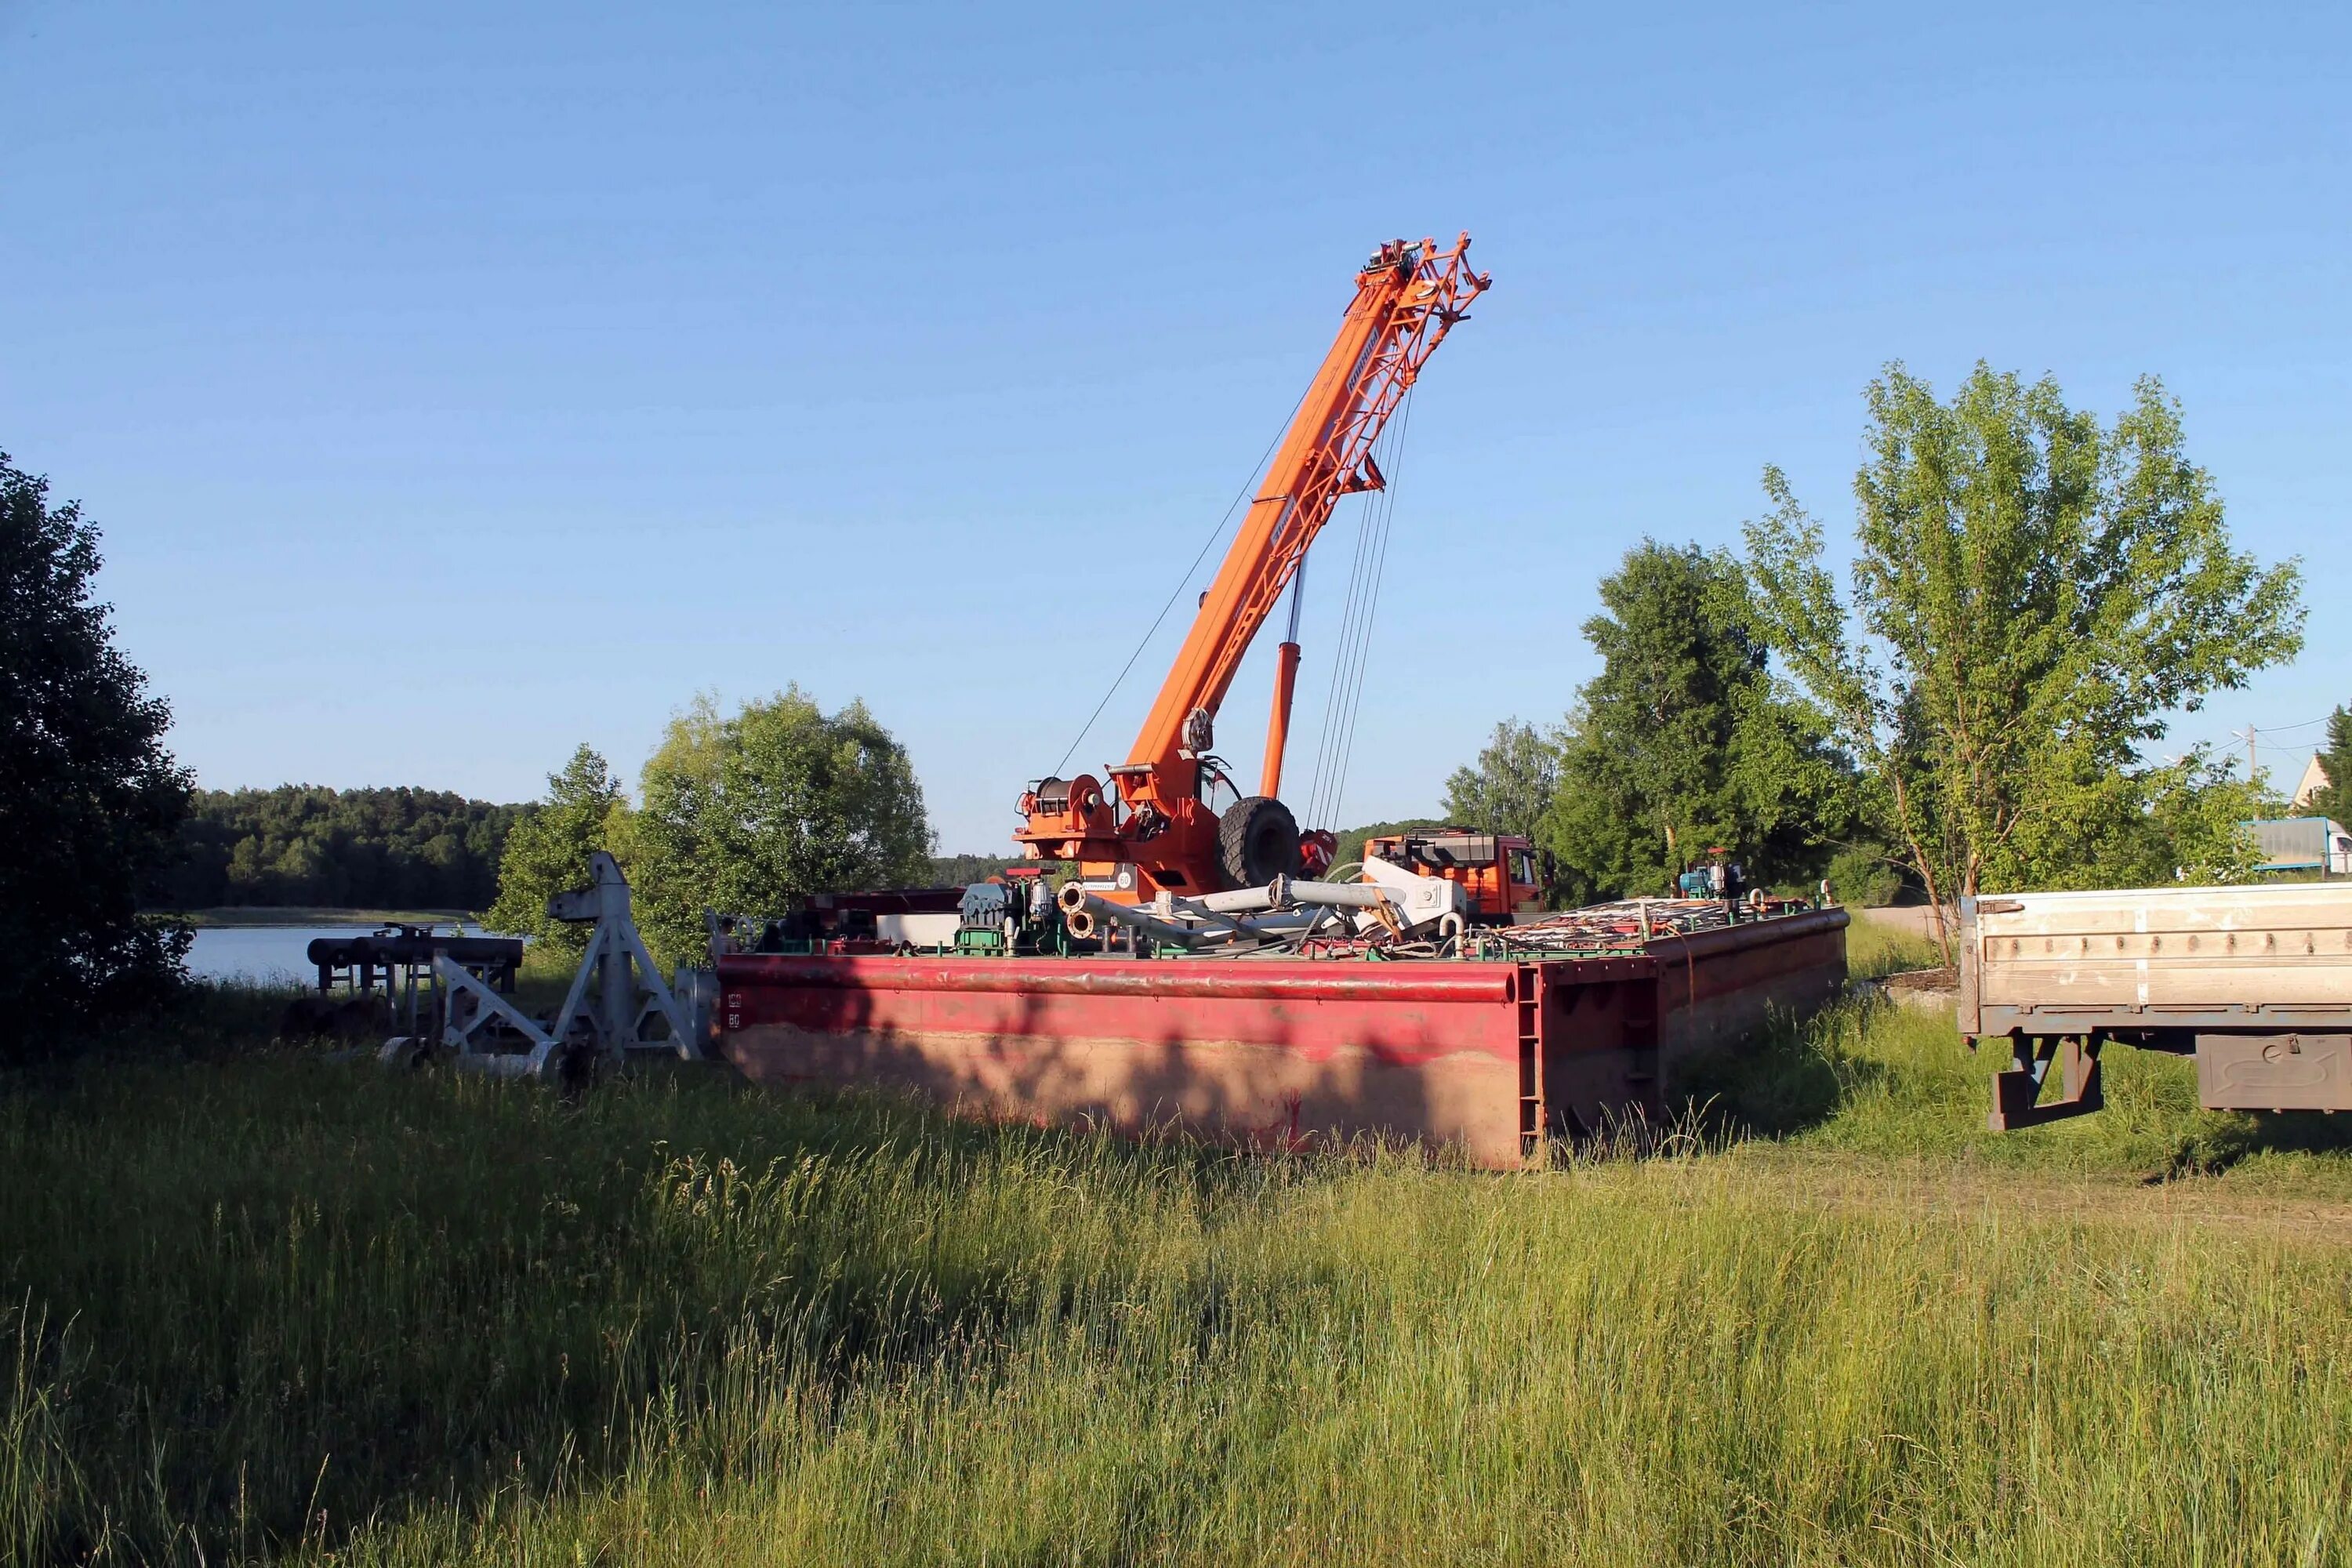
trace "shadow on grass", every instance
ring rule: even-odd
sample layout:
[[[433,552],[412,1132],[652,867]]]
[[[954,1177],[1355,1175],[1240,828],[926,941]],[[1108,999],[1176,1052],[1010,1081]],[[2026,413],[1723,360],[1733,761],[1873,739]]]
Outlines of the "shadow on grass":
[[[1673,1095],[1684,1117],[1693,1119],[1712,1136],[1729,1141],[1790,1136],[1827,1123],[1857,1094],[1885,1089],[1894,1073],[1889,1064],[1848,1049],[1849,1039],[1885,1005],[1859,1000],[1841,1004],[1806,1021],[1776,1015],[1757,1040],[1742,1049],[1711,1052],[1690,1062],[1677,1076]]]
[[[2144,1178],[2149,1185],[2190,1177],[2220,1175],[2265,1155],[2338,1155],[2352,1153],[2352,1118],[2315,1111],[2281,1112],[2205,1112],[2167,1164]]]
[[[2209,1111],[2199,1105],[2193,1065],[2183,1058],[2116,1045],[2103,1052],[2107,1107],[2099,1112],[2006,1133],[1987,1129],[1993,1076],[2008,1059],[1997,1042],[1972,1055],[1948,1021],[1870,998],[1854,998],[1801,1022],[1777,1018],[1747,1050],[1701,1058],[1677,1075],[1673,1104],[1717,1141],[1790,1140],[1815,1149],[1873,1158],[1957,1158],[2011,1168],[2136,1178],[2153,1183],[2240,1173],[2238,1180],[2316,1193],[2352,1191],[2352,1117]]]

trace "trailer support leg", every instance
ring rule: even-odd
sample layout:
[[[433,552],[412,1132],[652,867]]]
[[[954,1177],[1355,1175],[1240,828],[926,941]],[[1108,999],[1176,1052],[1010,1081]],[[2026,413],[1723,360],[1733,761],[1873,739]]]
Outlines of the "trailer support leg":
[[[2079,1038],[2040,1036],[2012,1036],[2012,1066],[1995,1076],[1993,1107],[1988,1124],[1994,1132],[2015,1130],[2097,1111],[2104,1104],[2098,1054],[2100,1042],[2095,1035]],[[2047,1104],[2036,1103],[2054,1059],[2060,1069],[2061,1095]]]

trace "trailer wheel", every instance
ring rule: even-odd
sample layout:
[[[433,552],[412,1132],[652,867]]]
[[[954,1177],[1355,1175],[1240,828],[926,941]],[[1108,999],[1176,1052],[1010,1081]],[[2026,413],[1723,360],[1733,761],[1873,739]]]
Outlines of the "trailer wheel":
[[[1301,866],[1300,837],[1292,812],[1276,798],[1260,796],[1242,798],[1222,815],[1219,826],[1219,863],[1229,888],[1260,887],[1278,876],[1297,876]]]

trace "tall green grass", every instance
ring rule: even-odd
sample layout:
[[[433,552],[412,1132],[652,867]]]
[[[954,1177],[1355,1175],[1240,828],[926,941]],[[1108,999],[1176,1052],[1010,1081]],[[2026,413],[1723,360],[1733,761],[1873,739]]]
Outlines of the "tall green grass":
[[[1026,1129],[974,1129],[882,1099],[818,1103],[693,1078],[610,1084],[574,1100],[530,1087],[383,1075],[273,1052],[238,1062],[95,1068],[0,1098],[0,1350],[11,1370],[0,1415],[0,1554],[13,1561],[446,1563],[2311,1563],[2341,1560],[2352,1500],[2352,1321],[2345,1253],[2264,1233],[1805,1202],[1802,1177],[1728,1151],[1496,1177],[1390,1151],[1273,1161]],[[1830,1061],[1895,1051],[1864,1012],[1811,1048]],[[1930,1084],[1927,1068],[1888,1058],[1889,1083]],[[1794,1135],[1833,1145],[1843,1110]]]
[[[2231,1189],[2267,1189],[2352,1203],[2352,1118],[2313,1112],[2276,1115],[2206,1111],[2200,1107],[2193,1058],[2116,1046],[2102,1052],[2105,1110],[2094,1114],[2011,1133],[1988,1131],[1993,1075],[2011,1064],[1999,1046],[1969,1051],[1950,1014],[1910,1011],[1875,1001],[1855,999],[1832,1007],[1800,1026],[1783,1022],[1750,1050],[1700,1064],[1679,1085],[1688,1112],[1721,1141],[1772,1140],[1778,1150],[1903,1162],[1938,1161],[1991,1170],[2164,1181],[2192,1176],[2219,1177]]]
[[[1916,936],[1891,923],[1857,910],[1852,911],[1846,939],[1849,973],[1856,978],[1874,979],[1905,971],[1931,968],[1943,964],[1942,952],[1932,938]]]

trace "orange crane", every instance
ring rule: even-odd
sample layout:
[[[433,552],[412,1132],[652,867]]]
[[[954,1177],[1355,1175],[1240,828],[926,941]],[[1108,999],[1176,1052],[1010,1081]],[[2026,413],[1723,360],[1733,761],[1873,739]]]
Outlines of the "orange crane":
[[[1108,769],[1108,784],[1088,774],[1040,780],[1018,802],[1026,822],[1014,836],[1031,858],[1076,861],[1083,879],[1111,899],[1142,902],[1164,889],[1182,897],[1260,883],[1302,869],[1302,835],[1278,792],[1300,650],[1295,639],[1280,644],[1260,790],[1218,813],[1207,797],[1220,777],[1211,762],[1215,718],[1242,659],[1343,494],[1384,489],[1386,480],[1371,458],[1374,442],[1431,353],[1491,279],[1467,268],[1467,233],[1442,252],[1433,240],[1388,242],[1360,268],[1339,331],[1276,449],[1262,494],[1255,498],[1124,764]],[[1316,856],[1328,863],[1330,840],[1313,835]]]

